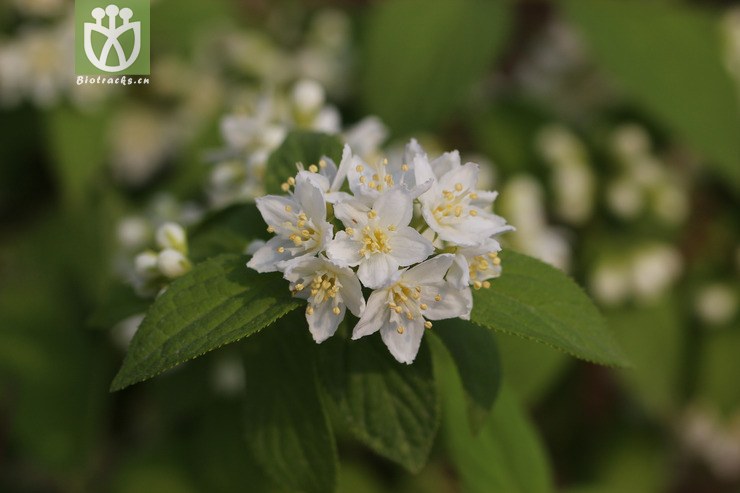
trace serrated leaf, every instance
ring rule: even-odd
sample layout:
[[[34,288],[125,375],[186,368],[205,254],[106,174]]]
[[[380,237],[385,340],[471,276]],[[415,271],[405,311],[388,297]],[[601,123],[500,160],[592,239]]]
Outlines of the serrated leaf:
[[[589,298],[573,280],[560,271],[536,259],[510,251],[506,251],[501,254],[503,269],[501,277],[492,281],[490,289],[474,291],[474,304],[470,320],[485,327],[544,343],[588,361],[605,365],[622,366],[629,365],[613,336],[608,330],[602,316]]]
[[[392,2],[380,2],[371,12],[364,30],[362,74],[360,78],[362,102],[368,113],[378,114],[396,132],[402,133],[420,129],[427,129],[451,114],[469,96],[473,86],[493,63],[506,34],[509,8],[506,2],[479,0],[458,1],[440,0],[397,0]]]
[[[209,215],[190,232],[189,248],[191,259],[196,262],[225,253],[242,254],[249,243],[256,239],[267,239],[266,226],[255,204],[249,204],[235,205],[216,212]]]
[[[427,461],[439,424],[439,402],[433,377],[432,363],[427,345],[423,342],[416,359],[412,365],[404,365],[394,360],[378,335],[348,342],[336,337],[327,342],[323,348],[321,374],[329,398],[337,409],[337,413],[356,437],[380,455],[398,463],[413,472],[418,472]]]
[[[616,0],[570,0],[563,3],[567,14],[584,36],[596,59],[632,98],[659,117],[692,146],[703,153],[736,191],[740,190],[740,116],[736,89],[723,61],[723,44],[721,39],[720,18],[708,9],[703,10],[669,2],[655,2]]]
[[[307,168],[312,164],[318,164],[321,158],[326,156],[332,159],[338,164],[342,153],[342,145],[337,137],[317,132],[293,131],[286,138],[279,148],[274,151],[269,157],[264,180],[266,193],[271,194],[284,194],[280,186],[290,177],[296,176],[297,171],[296,163],[301,163]]]
[[[488,493],[492,491],[500,491],[510,493],[544,493],[552,491],[551,471],[544,450],[535,430],[511,392],[506,386],[502,387],[492,412],[479,434],[475,437],[468,428],[461,385],[450,357],[442,352],[435,351],[435,363],[440,369],[439,376],[443,397],[444,421],[444,435],[450,457],[460,477],[463,493]]]
[[[300,491],[310,493],[324,493],[334,491],[337,483],[337,457],[333,433],[321,402],[316,377],[314,357],[315,345],[309,336],[305,321],[302,317],[290,317],[269,330],[264,332],[244,345],[244,362],[246,378],[245,429],[248,443],[253,455],[263,468],[277,483],[291,491]]]
[[[150,309],[132,341],[122,367],[111,384],[111,390],[115,391],[152,377],[176,365],[255,333],[300,305],[299,301],[291,297],[286,284],[277,274],[260,274],[246,267],[246,257],[228,254],[219,256],[198,265],[189,273],[173,282],[164,294],[157,299]]]
[[[481,429],[492,408],[499,390],[501,379],[501,371],[499,354],[494,334],[485,328],[461,319],[451,319],[435,322],[431,333],[438,337],[451,355],[461,379],[466,402],[471,429],[475,434]]]

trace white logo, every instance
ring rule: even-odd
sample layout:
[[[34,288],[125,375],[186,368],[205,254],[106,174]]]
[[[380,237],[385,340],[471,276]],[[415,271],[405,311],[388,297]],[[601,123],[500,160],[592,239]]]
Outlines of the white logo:
[[[128,8],[119,9],[116,5],[112,4],[107,6],[105,10],[99,7],[92,10],[91,15],[97,21],[93,23],[84,23],[84,47],[86,56],[95,67],[106,72],[119,72],[131,66],[138,58],[141,48],[141,22],[129,22],[133,15],[132,9]],[[132,30],[134,35],[134,43],[132,52],[127,57],[118,38],[128,30]],[[107,38],[99,55],[94,52],[92,42],[92,31],[98,32]],[[111,50],[115,50],[119,65],[112,66],[107,63]],[[124,21],[120,26],[116,26],[117,15]],[[102,24],[103,19],[107,14],[108,20],[108,27]]]

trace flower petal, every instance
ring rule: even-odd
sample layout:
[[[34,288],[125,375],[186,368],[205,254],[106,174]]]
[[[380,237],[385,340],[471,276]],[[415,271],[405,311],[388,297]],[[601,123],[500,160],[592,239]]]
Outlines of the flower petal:
[[[372,289],[376,289],[384,286],[393,279],[393,275],[397,272],[399,266],[395,259],[392,255],[381,253],[376,253],[367,258],[360,264],[358,271],[358,276],[363,285]]]
[[[469,314],[472,304],[472,299],[469,287],[460,291],[449,283],[445,283],[437,288],[423,291],[421,302],[428,304],[428,309],[424,311],[424,317],[430,320],[438,320],[459,317],[463,317]],[[436,302],[435,297],[438,293],[441,299]]]
[[[404,328],[403,333],[398,332],[397,327],[386,324],[381,330],[381,337],[391,353],[397,361],[407,364],[411,364],[414,360],[418,352],[423,335],[425,330],[422,317],[419,317],[413,320],[408,320],[407,324]]]
[[[378,223],[384,226],[408,226],[413,216],[413,200],[408,191],[401,188],[394,188],[386,193],[382,194],[376,201],[373,207],[378,216]]]
[[[326,249],[326,253],[331,262],[341,267],[353,267],[358,265],[363,259],[359,252],[362,247],[362,244],[350,238],[343,230],[336,234],[335,239],[330,242]]]
[[[341,296],[343,301],[349,309],[355,316],[359,317],[363,314],[366,305],[365,300],[362,294],[362,287],[357,277],[354,272],[347,268],[335,268],[334,270],[341,284]]]
[[[256,199],[256,204],[266,224],[272,227],[279,232],[284,230],[283,223],[287,221],[292,222],[293,218],[291,214],[286,211],[286,207],[289,210],[295,210],[300,207],[295,201],[287,197],[272,195],[268,195]]]
[[[465,255],[457,253],[451,266],[448,272],[447,279],[452,285],[458,289],[464,289],[469,285],[470,281],[469,264]]]
[[[387,306],[388,290],[376,290],[370,296],[362,316],[353,330],[352,339],[356,340],[360,338],[376,332],[388,321],[388,310]]]
[[[453,262],[455,256],[451,254],[442,254],[421,263],[406,271],[402,278],[417,284],[424,285],[439,283],[443,282],[444,278]]]
[[[455,170],[461,166],[460,156],[459,152],[455,150],[455,151],[445,153],[429,163],[434,174],[438,178],[440,178],[448,172]]]
[[[299,174],[294,192],[294,196],[307,216],[315,221],[325,220],[326,216],[326,204],[323,192],[304,177]]]
[[[442,189],[454,190],[457,183],[462,185],[464,189],[475,190],[476,188],[479,170],[479,165],[475,163],[467,163],[464,165],[456,168],[446,173],[439,179],[439,183]]]
[[[311,333],[316,343],[320,343],[332,336],[336,331],[339,325],[344,318],[346,311],[344,305],[339,305],[340,311],[338,315],[333,312],[334,307],[331,303],[325,302],[320,304],[312,305],[313,311],[310,315],[307,311],[306,317]]]
[[[424,260],[432,254],[434,250],[433,244],[414,229],[409,227],[401,227],[390,236],[389,235],[388,244],[390,248],[390,253],[396,260],[399,266],[407,266]]]
[[[354,228],[362,228],[368,221],[367,213],[371,210],[361,202],[353,199],[353,200],[344,201],[336,204],[334,207],[334,213],[337,218],[341,220],[345,227]]]
[[[256,251],[252,258],[248,261],[247,266],[261,273],[280,271],[279,264],[282,262],[291,258],[289,247],[294,246],[291,241],[278,237],[273,237],[263,246]],[[279,247],[285,248],[282,253],[278,252]]]

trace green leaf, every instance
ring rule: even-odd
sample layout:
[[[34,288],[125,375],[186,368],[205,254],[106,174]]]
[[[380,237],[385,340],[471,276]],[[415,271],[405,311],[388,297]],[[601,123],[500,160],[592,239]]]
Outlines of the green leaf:
[[[450,116],[469,95],[474,85],[493,63],[506,34],[509,7],[506,2],[481,0],[461,1],[437,0],[399,0],[391,2],[381,2],[372,11],[365,29],[364,48],[361,81],[361,94],[366,112],[379,115],[394,131],[401,133],[427,128]]]
[[[548,346],[541,344],[533,344],[528,340],[507,334],[499,333],[496,338],[501,356],[502,371],[505,376],[508,387],[527,405],[537,404],[558,380],[573,361],[567,354]]]
[[[284,322],[279,323],[269,331],[265,331],[244,345],[246,382],[245,430],[248,444],[255,458],[269,475],[279,484],[292,491],[296,490],[311,493],[324,493],[334,491],[337,483],[337,455],[332,431],[321,401],[317,384],[314,357],[315,345],[308,335],[305,320],[301,317],[290,317]]]
[[[641,404],[659,417],[670,418],[677,409],[680,404],[685,345],[687,332],[680,315],[680,310],[674,300],[663,300],[646,306],[624,308],[607,312],[607,319],[622,345],[629,353],[634,367],[617,373],[620,379],[636,396]]]
[[[732,327],[703,334],[704,340],[699,348],[700,354],[700,362],[698,367],[696,400],[700,402],[710,402],[722,412],[728,415],[737,411],[740,406],[740,386],[737,381],[738,367],[738,354],[740,354],[740,324],[736,324]]]
[[[67,205],[78,206],[82,203],[89,192],[93,179],[103,166],[106,149],[106,114],[83,114],[74,109],[66,107],[61,107],[50,113],[47,122],[47,129],[56,176],[60,184],[64,201]]]
[[[115,391],[152,377],[176,365],[255,333],[300,305],[299,301],[291,297],[286,284],[277,274],[260,274],[246,267],[246,257],[235,255],[221,255],[198,265],[189,273],[171,284],[165,293],[158,298],[148,312],[132,342],[121,369],[111,385],[111,390]]]
[[[336,407],[338,416],[345,420],[350,432],[380,455],[396,462],[413,472],[418,472],[427,461],[439,423],[439,403],[433,377],[432,363],[427,345],[423,343],[416,359],[412,365],[404,365],[394,360],[379,336],[375,335],[355,341],[347,342],[336,336],[323,345],[328,354],[322,356],[322,377],[329,399]]]
[[[544,343],[588,361],[605,365],[624,366],[628,364],[626,359],[611,333],[607,330],[604,319],[588,297],[574,281],[562,272],[536,259],[510,251],[502,252],[503,275],[492,282],[490,289],[474,291],[474,306],[471,317],[473,322],[492,329]]]
[[[545,453],[536,432],[510,390],[504,385],[485,425],[477,436],[473,436],[466,422],[466,414],[460,381],[448,356],[441,351],[435,351],[435,363],[440,368],[439,372],[444,414],[444,434],[450,457],[460,477],[463,493],[486,493],[497,491],[512,493],[545,493],[553,490],[550,469]]]
[[[570,0],[564,3],[568,15],[578,26],[596,57],[629,95],[660,118],[691,145],[704,154],[736,191],[740,191],[740,115],[736,89],[723,63],[723,46],[720,34],[720,17],[710,11],[686,7],[673,2],[653,2],[618,0]]]
[[[466,401],[471,429],[475,433],[479,432],[492,408],[500,387],[501,373],[500,360],[495,338],[491,331],[461,319],[451,319],[434,322],[434,330],[430,332],[439,337],[453,359],[461,378]]]
[[[342,153],[342,145],[337,137],[315,132],[293,131],[286,138],[279,148],[270,155],[264,180],[266,192],[270,194],[284,194],[280,186],[290,177],[296,176],[297,170],[296,164],[301,163],[307,168],[312,164],[317,164],[322,157],[326,156],[332,159],[338,164]]]
[[[191,258],[195,263],[223,253],[233,253],[238,254],[243,253],[248,244],[255,239],[267,239],[266,225],[255,204],[238,204],[216,212],[209,215],[190,232],[189,249]]]

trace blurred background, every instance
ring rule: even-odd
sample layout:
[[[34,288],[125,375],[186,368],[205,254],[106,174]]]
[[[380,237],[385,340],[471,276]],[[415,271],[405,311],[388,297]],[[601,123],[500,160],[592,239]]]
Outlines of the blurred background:
[[[340,135],[365,157],[400,154],[409,137],[417,137],[431,155],[458,148],[465,159],[483,164],[485,185],[500,192],[496,210],[518,229],[506,237],[506,247],[540,258],[572,275],[598,303],[635,367],[619,371],[579,362],[550,348],[502,335],[498,338],[506,383],[527,407],[547,453],[557,491],[585,493],[634,492],[703,493],[740,492],[740,4],[716,0],[453,1],[449,0],[151,0],[151,84],[143,86],[76,85],[72,0],[4,0],[0,5],[0,492],[197,492],[274,491],[251,463],[239,434],[239,391],[244,382],[238,358],[226,347],[157,379],[111,395],[107,389],[153,292],[134,257],[153,243],[154,230],[168,220],[189,226],[209,211],[260,196],[265,160],[292,128],[304,128]],[[340,492],[457,492],[461,484],[440,443],[422,474],[413,477],[348,440],[340,443]]]

